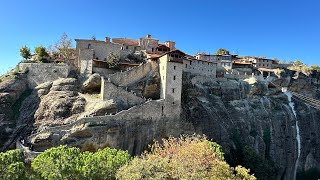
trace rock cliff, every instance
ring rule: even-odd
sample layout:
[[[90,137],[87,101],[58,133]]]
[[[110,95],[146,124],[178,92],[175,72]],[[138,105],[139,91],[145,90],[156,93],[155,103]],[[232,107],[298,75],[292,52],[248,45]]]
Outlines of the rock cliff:
[[[79,80],[74,78],[62,78],[44,83],[28,91],[28,80],[23,74],[17,79],[0,83],[0,131],[1,135],[0,144],[1,150],[14,148],[14,142],[24,138],[29,146],[33,147],[34,151],[41,151],[60,144],[66,144],[79,147],[83,150],[93,151],[106,146],[129,150],[133,154],[139,154],[155,139],[159,139],[173,135],[196,133],[205,134],[211,139],[221,144],[227,159],[231,165],[242,164],[252,169],[262,179],[292,179],[297,158],[296,120],[287,98],[276,85],[287,86],[291,90],[319,100],[320,95],[320,83],[319,74],[313,74],[308,77],[301,75],[294,80],[295,73],[288,71],[282,77],[273,80],[273,84],[262,78],[253,78],[245,80],[215,79],[191,75],[186,72],[183,76],[182,110],[181,119],[171,119],[164,116],[160,119],[152,118],[152,110],[161,111],[161,107],[152,101],[132,108],[107,121],[99,121],[106,114],[113,114],[117,112],[117,102],[110,100],[102,101],[93,94],[83,94],[83,90],[92,90],[87,88],[92,86],[96,90],[96,85],[100,83],[98,78],[91,77],[81,88]],[[302,174],[309,171],[319,171],[320,163],[320,111],[298,100],[293,99],[300,129],[301,141],[301,153],[298,163],[298,173]],[[131,85],[127,89],[135,91],[137,95],[157,99],[159,92],[159,75],[156,73]],[[96,123],[89,122],[84,117],[99,116]],[[147,118],[134,118],[141,110]],[[126,119],[131,115],[130,122]],[[16,113],[15,108],[19,109]]]

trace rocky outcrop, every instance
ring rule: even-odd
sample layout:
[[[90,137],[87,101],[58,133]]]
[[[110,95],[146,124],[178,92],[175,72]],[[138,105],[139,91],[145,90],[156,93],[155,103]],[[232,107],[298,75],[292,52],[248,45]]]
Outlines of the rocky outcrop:
[[[17,124],[16,120],[19,115],[17,115],[18,112],[22,101],[24,100],[19,98],[21,95],[28,90],[27,81],[24,75],[18,75],[16,78],[5,81],[0,83],[0,150],[5,148],[4,147],[5,143],[6,143],[15,129]],[[27,92],[26,95],[28,94]]]
[[[182,110],[181,119],[169,119],[163,112],[163,106],[157,101],[146,101],[143,97],[155,99],[159,98],[160,77],[157,71],[152,71],[146,68],[138,79],[130,80],[125,79],[126,75],[119,79],[126,82],[124,87],[122,83],[117,86],[111,83],[105,88],[107,97],[104,102],[95,94],[80,94],[80,84],[78,80],[73,78],[63,78],[43,83],[34,88],[25,98],[21,99],[27,89],[28,81],[23,77],[0,84],[0,142],[7,149],[22,136],[39,151],[62,144],[79,147],[83,150],[93,151],[106,146],[129,150],[131,154],[139,154],[155,139],[193,133],[205,134],[211,139],[222,145],[227,161],[233,165],[241,164],[249,167],[262,179],[266,177],[273,179],[292,179],[297,156],[296,129],[295,125],[296,119],[288,103],[288,99],[277,86],[288,86],[290,90],[316,99],[320,99],[320,76],[315,75],[303,76],[291,71],[281,73],[281,77],[271,82],[262,78],[254,78],[243,80],[215,79],[199,76],[192,76],[186,72],[183,76]],[[298,163],[298,173],[319,168],[320,160],[320,121],[320,112],[303,102],[293,99],[299,125],[301,137],[301,153]],[[82,87],[89,91],[99,87],[99,75],[94,75],[85,82]],[[12,107],[18,107],[20,114],[15,119]],[[253,157],[260,162],[253,162],[249,157]],[[13,106],[20,101],[20,105]],[[117,113],[121,109],[126,110]],[[144,69],[141,65],[140,70]]]
[[[38,108],[35,114],[34,120],[35,122],[34,126],[45,127],[59,125],[66,123],[66,121],[71,121],[76,120],[79,115],[84,111],[86,103],[85,99],[79,96],[78,92],[79,88],[79,84],[77,80],[73,78],[67,78],[63,79],[59,79],[51,83],[45,83],[40,85],[36,87],[41,100]]]
[[[85,111],[85,115],[90,116],[103,116],[107,114],[107,115],[111,114],[115,114],[118,110],[116,102],[113,100],[108,100],[106,101],[102,101],[89,105],[88,109],[90,110],[86,112]]]
[[[85,92],[86,91],[100,91],[101,87],[101,77],[100,75],[95,73],[95,74],[90,75],[88,79],[84,82],[82,86]]]

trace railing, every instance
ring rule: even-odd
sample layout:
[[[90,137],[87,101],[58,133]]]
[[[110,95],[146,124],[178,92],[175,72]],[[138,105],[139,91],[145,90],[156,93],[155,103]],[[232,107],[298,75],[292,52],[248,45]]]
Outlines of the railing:
[[[292,94],[294,99],[303,103],[309,106],[314,108],[315,109],[320,111],[320,100],[314,99],[310,97],[306,96],[303,95],[292,91],[287,90],[288,92]],[[272,82],[269,82],[277,88],[282,90],[282,87]]]

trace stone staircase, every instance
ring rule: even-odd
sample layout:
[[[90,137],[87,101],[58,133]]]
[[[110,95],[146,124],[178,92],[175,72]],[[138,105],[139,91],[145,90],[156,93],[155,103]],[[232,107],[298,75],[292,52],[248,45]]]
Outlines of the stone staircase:
[[[107,79],[115,85],[125,87],[131,84],[138,82],[147,76],[152,72],[156,70],[157,70],[158,66],[157,62],[151,61],[148,62],[144,64],[142,64],[137,67],[131,69],[127,71],[122,72],[118,72],[110,75]]]

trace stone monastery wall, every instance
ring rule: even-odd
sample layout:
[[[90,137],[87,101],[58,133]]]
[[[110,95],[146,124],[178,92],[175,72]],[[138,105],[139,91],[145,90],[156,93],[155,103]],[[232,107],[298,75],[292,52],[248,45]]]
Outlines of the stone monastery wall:
[[[105,100],[113,99],[119,103],[123,107],[120,109],[127,109],[133,106],[138,105],[139,105],[145,102],[145,100],[144,99],[139,97],[132,93],[125,90],[120,87],[115,86],[114,84],[110,82],[106,82],[103,77],[102,86],[102,92],[101,90],[102,99]]]
[[[126,86],[130,84],[138,81],[145,77],[152,71],[156,71],[158,67],[158,63],[153,61],[150,61],[145,64],[143,64],[130,70],[122,72],[118,72],[114,74],[109,76],[110,81],[114,84],[120,86]]]
[[[94,51],[94,57],[93,57],[90,59],[97,58],[100,60],[103,60],[108,58],[108,56],[112,53],[121,57],[122,58],[126,57],[127,55],[132,54],[137,50],[134,46],[124,45],[108,42],[101,41],[87,40],[78,40],[77,43],[77,49],[83,50],[85,49],[89,49]],[[81,52],[80,55],[81,57]]]
[[[27,76],[29,83],[29,87],[32,88],[36,87],[38,85],[49,81],[53,81],[60,78],[66,78],[70,75],[71,67],[67,65],[63,64],[49,63],[20,63],[19,66],[19,70],[22,71],[26,72],[27,70]]]
[[[189,72],[193,74],[197,74],[202,75],[216,77],[216,73],[217,65],[216,63],[210,63],[205,61],[195,60],[184,60],[183,62],[184,66],[184,70],[185,72]]]

